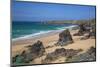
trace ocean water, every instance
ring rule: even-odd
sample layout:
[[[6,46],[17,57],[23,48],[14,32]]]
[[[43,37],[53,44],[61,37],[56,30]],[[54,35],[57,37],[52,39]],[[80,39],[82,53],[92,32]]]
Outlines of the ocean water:
[[[24,38],[33,36],[37,36],[43,34],[56,31],[60,31],[66,29],[67,28],[71,28],[77,25],[67,24],[44,24],[41,22],[12,22],[12,39]]]

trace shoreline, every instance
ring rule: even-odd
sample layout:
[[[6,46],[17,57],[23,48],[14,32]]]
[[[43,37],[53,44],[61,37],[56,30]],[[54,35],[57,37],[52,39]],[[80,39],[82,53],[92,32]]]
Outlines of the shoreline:
[[[34,37],[32,38],[20,40],[14,41],[12,41],[12,53],[14,56],[17,52],[20,53],[22,51],[28,49],[24,47],[30,45],[31,45],[38,41],[39,40],[43,42],[45,48],[49,46],[52,46],[58,41],[59,37],[59,33],[61,32],[56,33],[58,32],[54,33],[56,32],[52,33],[51,33],[44,36],[42,35],[41,37],[35,38]],[[74,36],[72,35],[78,31],[79,30],[70,30],[70,32],[74,41],[75,42],[66,46],[62,46],[63,47],[68,49],[73,48],[71,49],[76,49],[81,48],[86,51],[90,46],[94,46],[95,48],[95,39],[94,39],[80,40],[80,37],[82,36]],[[53,47],[45,50],[47,50],[47,53],[51,52],[55,50],[55,48],[61,48],[61,46],[58,46],[57,47],[55,46]]]
[[[54,45],[56,42],[57,44],[57,42],[59,38],[59,32],[60,34],[63,30],[58,31],[54,31],[44,34],[42,34],[37,37],[31,37],[24,39],[24,38],[20,40],[12,41],[12,57],[16,56],[18,53],[18,55],[22,53],[24,51],[28,51],[28,47],[26,47],[32,45],[38,41],[38,40],[42,42],[46,52],[44,53],[47,53],[42,56],[42,57],[34,59],[34,61],[32,61],[28,64],[42,64],[42,60],[46,58],[44,57],[48,56],[46,55],[53,52],[57,49],[63,48],[68,49],[75,49],[73,50],[83,49],[81,50],[83,51],[78,54],[83,54],[84,53],[91,47],[96,47],[95,43],[95,39],[90,38],[85,40],[80,40],[82,39],[80,38],[84,36],[75,36],[72,35],[78,32],[78,29],[75,30],[74,28],[70,28],[69,30],[74,42],[70,44],[63,46],[58,46]],[[51,63],[58,63],[65,62],[66,58],[65,57],[61,57],[61,59],[58,59],[54,61],[50,62]]]
[[[57,28],[59,29],[55,30],[43,31],[37,32],[39,33],[30,34],[23,36],[15,38],[12,38],[12,41],[16,41],[26,39],[34,38],[35,39],[47,36],[49,34],[50,35],[54,34],[59,33],[66,29],[73,30],[73,29],[78,27],[78,25],[70,25],[72,26]],[[41,35],[42,35],[42,36],[41,37]]]

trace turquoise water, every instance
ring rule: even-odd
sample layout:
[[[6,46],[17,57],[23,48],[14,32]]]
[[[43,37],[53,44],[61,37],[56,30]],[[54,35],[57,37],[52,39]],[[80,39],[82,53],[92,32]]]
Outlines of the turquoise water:
[[[12,37],[13,39],[16,38],[27,36],[31,34],[34,36],[35,36],[49,32],[53,31],[62,30],[60,29],[65,29],[67,27],[72,26],[72,24],[65,24],[61,25],[55,24],[44,24],[40,22],[12,22]]]

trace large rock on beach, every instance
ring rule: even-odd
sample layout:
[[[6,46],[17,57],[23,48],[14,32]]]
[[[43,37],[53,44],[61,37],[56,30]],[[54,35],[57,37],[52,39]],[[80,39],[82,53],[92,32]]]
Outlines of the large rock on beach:
[[[85,36],[86,33],[85,33],[83,38],[82,39],[94,38],[95,40],[96,36],[96,30],[95,25],[92,25],[90,30],[88,31],[88,35]]]
[[[45,49],[42,42],[41,41],[37,41],[37,42],[32,45],[31,45],[27,47],[28,49],[29,50],[24,50],[21,54],[17,55],[14,57],[13,58],[13,63],[15,64],[28,63],[32,61],[36,58],[40,57],[45,53]]]
[[[85,34],[86,33],[90,32],[90,30],[91,28],[89,24],[82,23],[80,24],[79,25],[79,29],[78,33],[75,33],[74,36],[81,36]]]
[[[55,44],[57,45],[61,45],[61,46],[69,44],[74,42],[73,41],[73,40],[71,35],[68,29],[67,29],[63,31],[59,34],[59,39],[57,43]]]
[[[30,53],[34,53],[34,54],[39,56],[43,55],[43,54],[45,51],[45,49],[42,42],[40,41],[38,41],[35,43],[29,48],[30,52]]]

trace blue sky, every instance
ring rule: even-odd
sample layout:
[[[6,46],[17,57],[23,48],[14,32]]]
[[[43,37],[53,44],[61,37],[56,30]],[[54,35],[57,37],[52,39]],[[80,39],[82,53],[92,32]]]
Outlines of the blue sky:
[[[55,4],[41,3],[27,2],[25,2],[13,1],[12,6],[12,20],[15,21],[43,21],[58,20],[81,20],[86,19],[84,20],[91,19],[95,18],[95,6],[87,6],[73,5]]]

